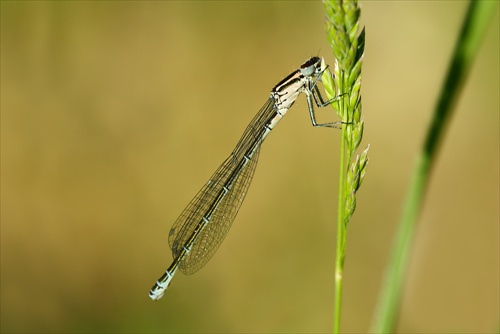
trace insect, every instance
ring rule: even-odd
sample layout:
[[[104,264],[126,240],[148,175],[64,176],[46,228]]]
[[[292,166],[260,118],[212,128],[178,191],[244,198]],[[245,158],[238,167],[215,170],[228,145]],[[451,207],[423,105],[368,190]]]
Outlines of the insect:
[[[169,243],[173,257],[173,262],[153,286],[149,293],[151,299],[158,300],[163,296],[178,268],[185,274],[193,274],[204,266],[214,254],[227,234],[245,197],[255,171],[261,145],[267,136],[294,103],[301,93],[305,93],[312,125],[316,127],[337,127],[343,122],[336,122],[319,124],[316,122],[313,103],[318,107],[323,107],[338,99],[341,95],[325,102],[320,93],[317,84],[326,68],[322,59],[318,57],[312,57],[302,64],[298,69],[291,73],[281,81],[271,90],[269,98],[248,126],[231,154],[222,164],[184,210],[174,224],[169,233]]]

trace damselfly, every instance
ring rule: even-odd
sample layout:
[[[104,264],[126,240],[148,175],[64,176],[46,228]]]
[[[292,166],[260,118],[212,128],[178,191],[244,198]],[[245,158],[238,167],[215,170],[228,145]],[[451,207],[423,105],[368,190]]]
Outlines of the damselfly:
[[[206,184],[188,205],[174,224],[169,233],[169,243],[173,257],[173,262],[150,290],[149,296],[154,300],[160,299],[169,285],[178,268],[185,274],[193,274],[205,265],[215,252],[228,232],[246,194],[254,173],[258,158],[261,145],[265,138],[287,112],[301,93],[305,93],[313,126],[330,127],[337,127],[341,122],[326,123],[320,124],[316,123],[313,102],[319,107],[323,107],[331,103],[334,99],[324,102],[317,84],[326,68],[321,58],[317,57],[312,57],[281,81],[273,88],[267,101],[250,123],[232,153],[216,171]]]

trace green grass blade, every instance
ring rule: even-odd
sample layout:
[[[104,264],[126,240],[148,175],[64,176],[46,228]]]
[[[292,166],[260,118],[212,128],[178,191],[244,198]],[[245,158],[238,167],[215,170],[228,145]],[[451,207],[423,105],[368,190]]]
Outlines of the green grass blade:
[[[445,134],[446,126],[453,114],[455,103],[460,93],[490,18],[497,5],[497,1],[471,1],[462,27],[442,89],[426,139],[415,169],[394,246],[381,295],[371,330],[375,333],[385,333],[394,332],[396,325],[405,275],[409,258],[411,246],[415,231],[416,220],[420,211],[432,168],[435,162],[435,157]]]

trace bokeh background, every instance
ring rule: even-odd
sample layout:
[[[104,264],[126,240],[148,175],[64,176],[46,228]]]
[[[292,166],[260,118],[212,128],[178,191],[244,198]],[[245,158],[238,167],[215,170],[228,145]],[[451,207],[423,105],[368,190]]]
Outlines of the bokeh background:
[[[245,127],[266,100],[271,88],[310,56],[321,54],[332,64],[332,53],[325,36],[323,6],[317,2],[1,2],[1,332],[328,332],[332,329],[339,130],[312,128],[304,99],[300,99],[264,144],[252,186],[231,231],[213,259],[194,276],[177,275],[162,301],[151,302],[148,289],[172,261],[167,239],[169,229],[186,205],[231,151]],[[499,327],[499,17],[497,8],[452,120],[429,187],[414,244],[398,329],[401,333],[492,332]],[[369,171],[358,196],[358,208],[349,227],[342,328],[346,332],[365,332],[369,328],[408,185],[467,5],[463,2],[388,2],[363,2],[362,19],[367,31],[362,93],[366,126],[363,146],[371,143]],[[318,111],[323,121],[336,119],[332,109]]]

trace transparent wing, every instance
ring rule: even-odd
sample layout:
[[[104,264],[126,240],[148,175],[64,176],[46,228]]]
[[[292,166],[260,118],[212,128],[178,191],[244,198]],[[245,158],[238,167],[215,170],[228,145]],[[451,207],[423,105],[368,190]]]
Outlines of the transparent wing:
[[[253,176],[257,163],[266,123],[275,115],[274,100],[269,99],[247,128],[235,149],[226,161],[218,168],[209,181],[197,194],[181,214],[174,224],[169,235],[169,243],[174,259],[178,256],[180,252],[190,239],[193,233],[197,233],[196,241],[192,244],[191,249],[183,258],[179,266],[182,272],[186,274],[193,274],[204,266],[214,254],[229,230],[244,199]],[[211,220],[206,225],[202,224],[204,217]],[[197,230],[204,225],[203,229]]]
[[[186,274],[192,274],[199,270],[209,261],[220,245],[227,234],[239,210],[247,192],[252,179],[256,166],[260,149],[258,147],[252,158],[245,166],[236,178],[232,186],[222,199],[214,211],[208,224],[200,231],[198,236],[190,251],[184,258],[180,264],[180,270]],[[190,233],[203,218],[203,216],[222,190],[230,173],[233,159],[229,158],[224,164],[219,167],[214,176],[200,191],[180,216],[171,231],[169,240],[174,258],[190,237]],[[180,228],[179,233],[176,234],[176,230],[183,222],[185,222],[184,226]]]

